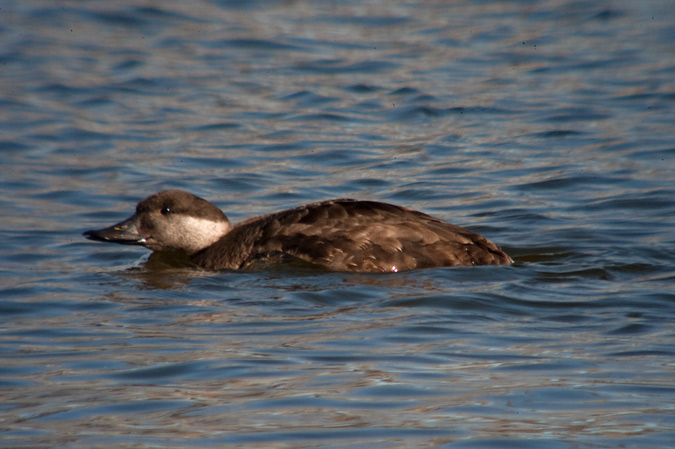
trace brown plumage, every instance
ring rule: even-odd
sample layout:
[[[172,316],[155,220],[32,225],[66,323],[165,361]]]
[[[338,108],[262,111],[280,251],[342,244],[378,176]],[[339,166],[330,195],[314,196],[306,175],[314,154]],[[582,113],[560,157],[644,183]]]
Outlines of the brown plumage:
[[[112,242],[142,245],[154,250],[182,250],[189,254],[194,263],[206,269],[239,269],[247,267],[259,260],[280,261],[295,258],[335,271],[386,272],[445,266],[496,265],[513,263],[511,258],[485,237],[417,211],[385,203],[344,199],[338,199],[309,204],[293,209],[253,218],[232,227],[223,213],[214,205],[189,193],[173,190],[153,195],[140,202],[134,216],[110,228],[84,233],[87,238]]]

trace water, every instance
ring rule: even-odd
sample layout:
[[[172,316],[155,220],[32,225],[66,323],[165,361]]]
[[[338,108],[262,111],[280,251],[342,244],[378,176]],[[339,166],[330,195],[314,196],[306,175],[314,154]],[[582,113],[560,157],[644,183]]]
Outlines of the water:
[[[3,2],[0,17],[0,148],[2,152],[0,252],[0,446],[34,448],[337,447],[544,448],[667,448],[675,441],[675,146],[675,9],[670,1],[344,2],[269,1],[57,2]],[[215,274],[154,264],[143,249],[99,244],[82,239],[81,232],[127,218],[140,198],[165,188],[184,188],[217,203],[234,221],[320,199],[342,196],[389,201],[419,209],[485,234],[515,258],[514,266],[424,270],[388,275],[326,273],[283,267],[255,272]]]

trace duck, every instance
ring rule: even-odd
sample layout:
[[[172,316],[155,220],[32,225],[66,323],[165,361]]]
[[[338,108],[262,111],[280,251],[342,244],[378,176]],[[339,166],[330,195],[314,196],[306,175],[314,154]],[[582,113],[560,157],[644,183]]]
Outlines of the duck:
[[[233,226],[220,208],[206,200],[183,190],[166,190],[149,196],[138,203],[134,214],[124,221],[103,229],[86,231],[82,234],[89,240],[143,246],[155,252],[171,251],[185,253],[196,266],[208,270],[240,270],[255,266],[256,261],[270,261],[275,264],[295,259],[330,271],[349,272],[397,272],[421,268],[510,264],[514,261],[492,241],[472,231],[412,209],[382,202],[342,198],[310,203],[291,209],[251,218]]]

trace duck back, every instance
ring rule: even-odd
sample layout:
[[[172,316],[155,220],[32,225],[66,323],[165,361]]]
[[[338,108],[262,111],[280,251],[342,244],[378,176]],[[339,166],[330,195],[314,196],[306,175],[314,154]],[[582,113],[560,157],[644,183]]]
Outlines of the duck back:
[[[310,204],[289,210],[247,220],[234,227],[217,242],[192,256],[196,264],[208,269],[240,269],[258,260],[282,255],[292,257],[336,271],[389,272],[431,267],[510,264],[512,260],[492,242],[473,232],[414,210],[380,202],[337,199]]]

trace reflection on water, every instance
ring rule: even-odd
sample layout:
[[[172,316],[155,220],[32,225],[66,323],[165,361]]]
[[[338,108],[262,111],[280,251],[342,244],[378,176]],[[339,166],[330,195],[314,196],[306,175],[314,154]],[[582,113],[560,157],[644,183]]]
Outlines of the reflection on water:
[[[675,438],[672,404],[674,240],[673,54],[673,10],[660,1],[540,2],[267,2],[59,3],[40,1],[3,4],[0,31],[0,146],[3,158],[0,269],[0,375],[3,447],[408,447],[667,448]],[[326,273],[303,266],[257,266],[242,272],[199,271],[178,255],[150,256],[144,249],[101,245],[84,240],[80,232],[122,220],[139,199],[167,187],[189,190],[218,204],[233,221],[335,196],[389,201],[418,209],[489,236],[517,261],[513,266],[423,270],[392,275]]]

